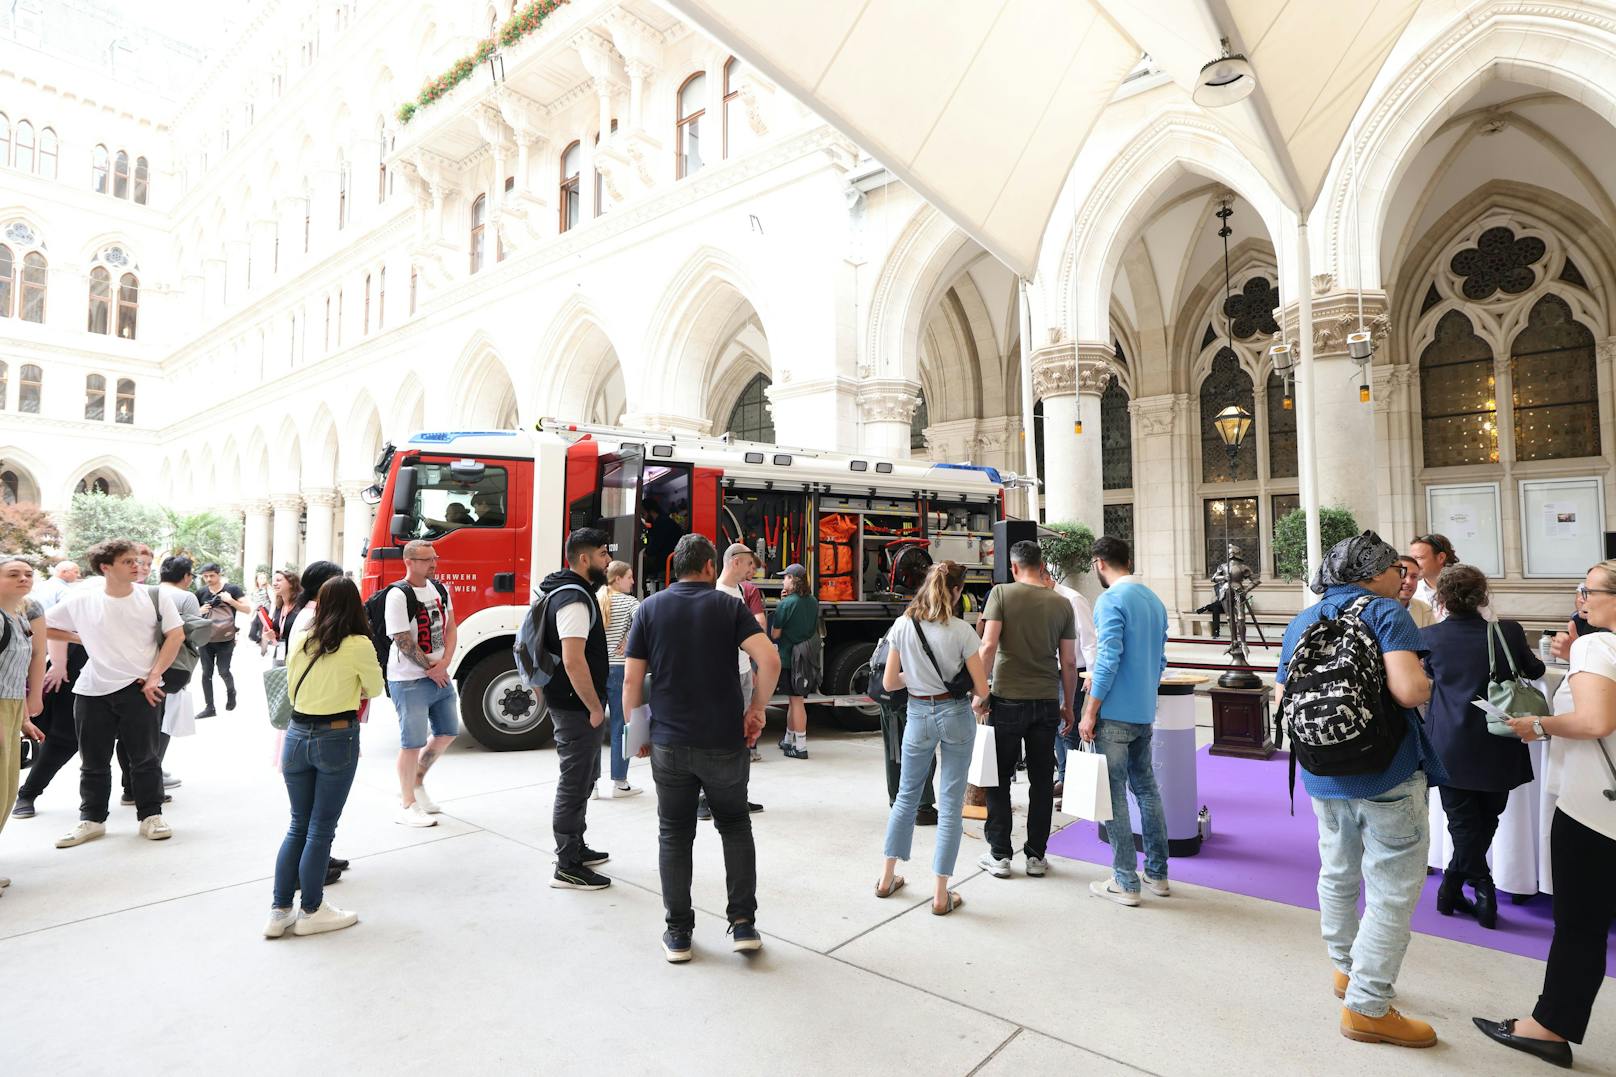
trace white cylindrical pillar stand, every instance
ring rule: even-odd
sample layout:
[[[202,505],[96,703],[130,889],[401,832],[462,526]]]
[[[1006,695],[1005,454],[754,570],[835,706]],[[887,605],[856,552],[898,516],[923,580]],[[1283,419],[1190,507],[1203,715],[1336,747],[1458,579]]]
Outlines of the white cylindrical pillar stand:
[[[307,522],[304,544],[304,564],[318,560],[332,560],[336,552],[334,546],[336,491],[330,488],[305,489],[303,496]]]
[[[272,498],[273,515],[271,564],[273,569],[296,568],[300,571],[302,567],[299,533],[299,521],[302,504],[302,496],[295,494],[282,494]]]

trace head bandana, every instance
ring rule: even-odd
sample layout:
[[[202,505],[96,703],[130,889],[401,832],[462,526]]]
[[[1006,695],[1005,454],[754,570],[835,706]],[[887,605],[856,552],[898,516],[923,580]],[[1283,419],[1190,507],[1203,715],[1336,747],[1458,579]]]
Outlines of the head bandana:
[[[1324,594],[1330,587],[1345,584],[1359,583],[1373,578],[1397,562],[1399,556],[1397,550],[1385,542],[1373,531],[1367,530],[1361,534],[1339,542],[1326,553],[1322,564],[1310,587],[1315,593]]]

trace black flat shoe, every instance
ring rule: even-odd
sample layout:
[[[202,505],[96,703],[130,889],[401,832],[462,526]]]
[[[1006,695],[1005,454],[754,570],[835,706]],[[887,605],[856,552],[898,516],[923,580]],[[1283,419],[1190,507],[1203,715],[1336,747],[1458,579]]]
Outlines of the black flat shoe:
[[[329,858],[328,863],[330,867],[340,871],[345,871],[349,869],[351,861],[344,859],[333,858]]]
[[[1550,1041],[1519,1037],[1514,1034],[1516,1018],[1500,1022],[1473,1016],[1473,1022],[1480,1031],[1490,1039],[1503,1045],[1536,1057],[1553,1065],[1568,1069],[1572,1068],[1573,1062],[1571,1046],[1568,1042]]]
[[[938,826],[939,816],[935,807],[921,807],[916,809],[915,822],[916,826]]]
[[[329,886],[339,882],[342,876],[343,869],[333,866],[328,866],[328,870],[325,877],[324,885]]]

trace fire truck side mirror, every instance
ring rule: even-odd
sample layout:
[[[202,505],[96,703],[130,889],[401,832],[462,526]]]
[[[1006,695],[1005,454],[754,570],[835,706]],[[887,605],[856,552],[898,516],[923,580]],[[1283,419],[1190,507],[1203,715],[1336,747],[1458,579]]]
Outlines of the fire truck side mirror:
[[[419,476],[413,467],[401,467],[395,479],[392,508],[394,514],[407,514],[413,511]]]
[[[391,516],[389,530],[391,538],[396,541],[402,541],[410,538],[410,517],[405,514],[395,514]]]

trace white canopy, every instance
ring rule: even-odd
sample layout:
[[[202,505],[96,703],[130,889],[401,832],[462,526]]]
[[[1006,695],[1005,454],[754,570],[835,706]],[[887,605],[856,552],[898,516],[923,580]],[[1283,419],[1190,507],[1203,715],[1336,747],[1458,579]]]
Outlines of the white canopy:
[[[1363,98],[1419,0],[1037,0],[665,0],[852,138],[1016,272],[1030,277],[1056,199],[1085,140],[1122,79],[1146,54],[1184,88],[1192,89],[1201,65],[1221,55],[1220,37],[1253,63],[1258,89],[1247,101],[1214,114],[1296,210],[1310,209]]]

